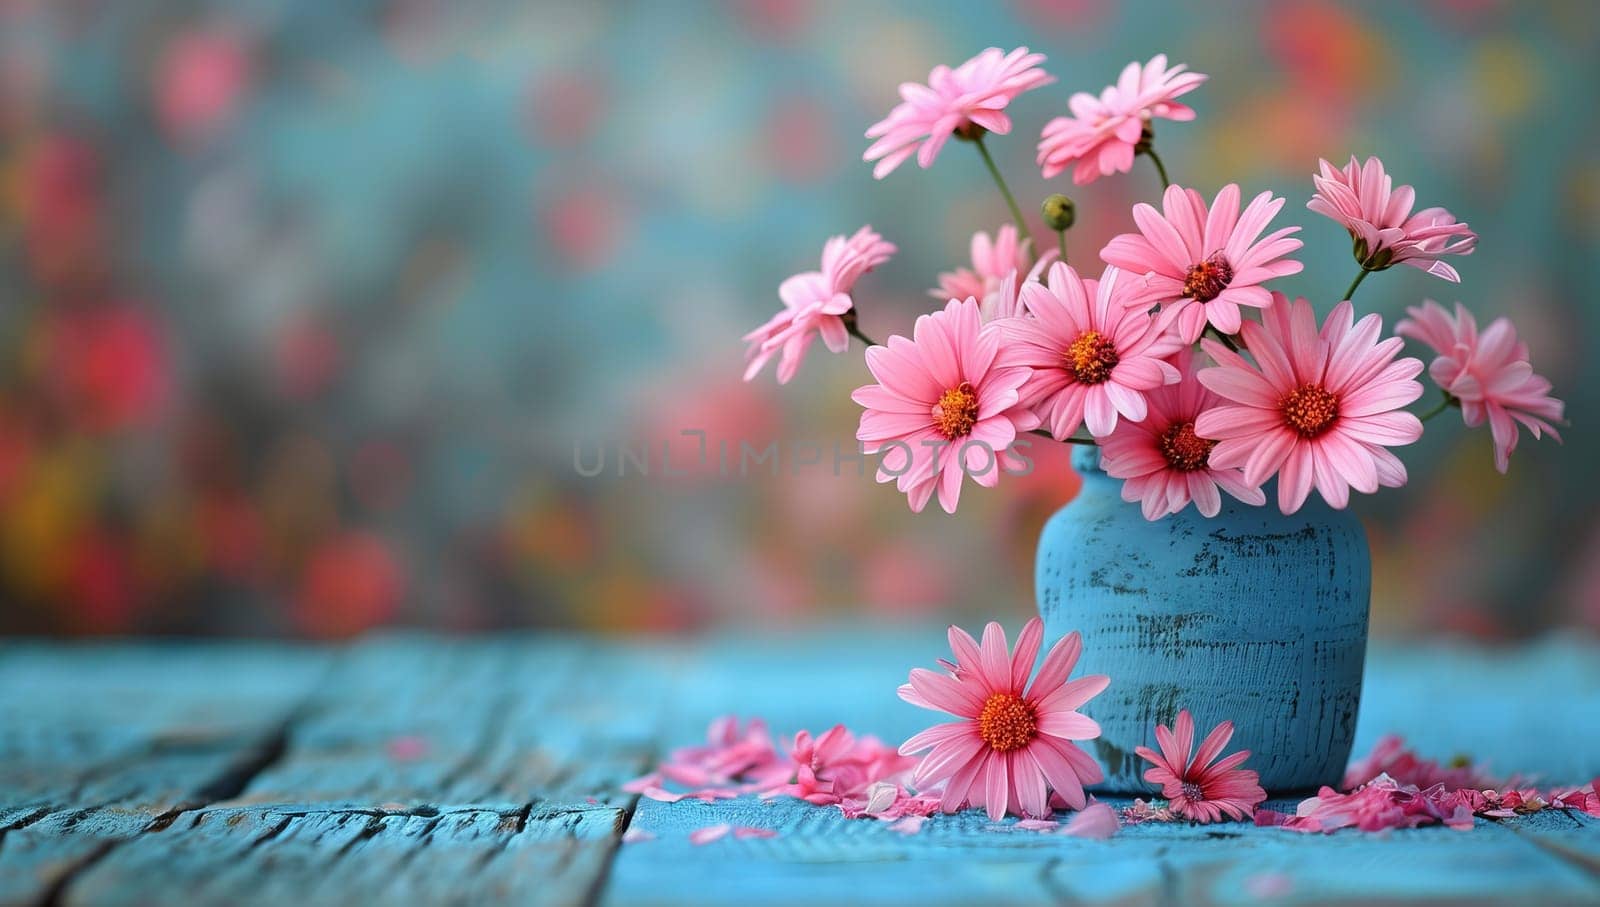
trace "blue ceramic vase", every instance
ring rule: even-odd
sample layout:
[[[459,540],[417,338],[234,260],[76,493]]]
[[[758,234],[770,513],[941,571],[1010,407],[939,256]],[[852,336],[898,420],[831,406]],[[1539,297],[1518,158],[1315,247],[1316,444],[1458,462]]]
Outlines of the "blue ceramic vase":
[[[1076,675],[1104,673],[1112,684],[1084,710],[1101,724],[1103,735],[1088,744],[1107,773],[1102,792],[1150,794],[1135,746],[1155,747],[1154,724],[1171,724],[1179,709],[1189,708],[1197,724],[1196,741],[1221,720],[1234,720],[1236,732],[1227,752],[1247,748],[1262,785],[1273,794],[1338,784],[1350,754],[1360,697],[1368,628],[1371,562],[1364,530],[1354,515],[1327,507],[1315,493],[1299,513],[1279,514],[1271,487],[1267,507],[1249,507],[1224,494],[1220,515],[1206,520],[1191,507],[1156,522],[1145,521],[1137,504],[1120,500],[1121,483],[1099,469],[1099,448],[1076,449],[1073,463],[1084,477],[1081,493],[1048,521],[1038,546],[1035,596],[1050,639],[1078,629],[1085,645]]]

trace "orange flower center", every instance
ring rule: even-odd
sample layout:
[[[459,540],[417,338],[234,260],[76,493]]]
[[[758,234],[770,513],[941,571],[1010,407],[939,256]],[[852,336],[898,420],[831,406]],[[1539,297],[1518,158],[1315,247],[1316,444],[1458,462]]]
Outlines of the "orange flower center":
[[[986,701],[978,719],[978,729],[981,739],[996,752],[1008,752],[1025,746],[1036,736],[1036,714],[1032,706],[1014,693],[1000,692],[991,695]]]
[[[1114,344],[1098,332],[1090,330],[1084,333],[1071,343],[1063,357],[1066,365],[1079,383],[1091,385],[1102,383],[1109,379],[1112,370],[1120,361]]]
[[[1182,295],[1203,303],[1213,300],[1228,286],[1234,275],[1233,268],[1221,251],[1214,253],[1204,260],[1191,266],[1188,270]]]
[[[963,381],[960,385],[947,389],[932,410],[935,427],[948,441],[968,435],[977,420],[979,409],[979,400],[970,383]]]
[[[1286,424],[1306,439],[1315,438],[1334,424],[1339,416],[1338,397],[1319,386],[1310,384],[1300,386],[1285,396],[1279,404]]]
[[[1194,422],[1174,423],[1160,438],[1159,449],[1171,467],[1180,471],[1187,472],[1202,469],[1207,466],[1209,454],[1216,442],[1198,437],[1194,432]]]

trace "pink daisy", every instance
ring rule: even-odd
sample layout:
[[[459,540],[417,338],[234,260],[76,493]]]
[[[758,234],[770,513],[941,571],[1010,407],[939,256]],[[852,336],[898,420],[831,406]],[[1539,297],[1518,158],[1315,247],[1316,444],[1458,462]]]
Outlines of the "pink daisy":
[[[1087,802],[1083,786],[1104,779],[1099,765],[1073,742],[1099,737],[1099,724],[1075,710],[1105,689],[1110,679],[1102,674],[1067,680],[1081,653],[1081,637],[1076,631],[1059,640],[1046,656],[1030,687],[1028,683],[1043,636],[1043,622],[1035,617],[1024,626],[1013,652],[1008,654],[1006,635],[998,622],[986,625],[981,645],[962,629],[952,626],[947,634],[956,661],[950,674],[915,668],[899,691],[902,699],[921,708],[952,713],[961,720],[934,726],[911,737],[899,749],[903,755],[929,750],[912,777],[919,789],[943,782],[942,808],[949,813],[969,804],[985,806],[991,819],[998,820],[1008,812],[1038,819],[1050,816],[1049,793],[1051,789],[1073,809],[1083,809]]]
[[[1015,225],[1007,224],[1000,227],[992,239],[988,233],[981,231],[975,232],[971,240],[972,268],[958,268],[954,271],[942,273],[938,276],[939,287],[928,291],[929,295],[939,300],[975,298],[981,301],[998,290],[1002,282],[1010,273],[1029,274],[1035,268],[1031,238],[1020,238]],[[1056,256],[1053,250],[1040,258],[1041,263]]]
[[[1019,390],[1028,377],[1030,369],[999,363],[1002,336],[998,325],[982,323],[977,301],[950,301],[942,311],[918,317],[911,340],[892,335],[886,346],[871,346],[866,353],[867,366],[879,383],[856,388],[851,398],[864,407],[857,434],[865,453],[884,453],[877,475],[878,482],[894,481],[908,497],[912,511],[920,512],[936,489],[942,509],[954,513],[965,474],[982,486],[994,487],[1002,470],[1016,471],[1026,466],[1010,449],[1017,436],[1038,426],[1038,418],[1020,402]]]
[[[1316,190],[1307,207],[1344,225],[1355,242],[1354,255],[1365,270],[1382,270],[1400,262],[1453,282],[1460,282],[1458,271],[1441,260],[1443,255],[1470,254],[1476,245],[1477,235],[1443,208],[1435,207],[1412,213],[1416,192],[1407,184],[1396,190],[1380,159],[1373,155],[1361,165],[1353,155],[1348,165],[1337,170],[1325,160],[1319,161],[1320,174],[1313,177]]]
[[[1551,382],[1532,371],[1526,345],[1518,341],[1514,325],[1502,316],[1480,333],[1473,315],[1457,302],[1454,318],[1435,301],[1426,300],[1423,306],[1407,308],[1411,317],[1396,324],[1395,334],[1428,344],[1439,354],[1429,366],[1430,377],[1460,403],[1466,425],[1476,427],[1488,421],[1494,442],[1496,467],[1503,475],[1519,440],[1518,422],[1527,427],[1537,440],[1546,432],[1558,441],[1562,440],[1552,423],[1564,420],[1564,402],[1550,396]]]
[[[852,290],[856,279],[887,260],[898,250],[867,226],[850,237],[834,236],[827,241],[822,254],[820,271],[809,271],[789,277],[779,286],[779,295],[785,307],[768,322],[743,337],[749,344],[744,381],[751,381],[775,353],[782,352],[777,376],[780,383],[787,383],[794,375],[815,338],[820,334],[826,346],[834,353],[842,352],[848,347],[849,335],[843,317],[853,309]]]
[[[1216,517],[1221,507],[1220,488],[1242,502],[1255,506],[1265,505],[1264,491],[1245,482],[1242,468],[1218,469],[1208,462],[1215,442],[1197,436],[1194,423],[1203,412],[1221,404],[1222,400],[1202,385],[1195,375],[1195,355],[1183,350],[1177,355],[1182,381],[1146,392],[1149,416],[1142,421],[1122,420],[1115,431],[1100,441],[1103,470],[1112,477],[1125,480],[1121,492],[1124,501],[1142,503],[1142,512],[1148,521],[1181,511],[1192,501],[1203,516]]]
[[[1045,60],[1044,54],[1030,54],[1025,46],[1006,54],[992,46],[954,69],[941,65],[931,71],[927,85],[909,82],[900,84],[901,103],[895,106],[886,118],[870,126],[865,137],[877,139],[862,156],[865,161],[879,160],[874,169],[874,177],[881,180],[915,152],[919,166],[929,168],[950,136],[977,137],[984,130],[998,134],[1010,133],[1011,121],[1003,109],[1021,93],[1055,81],[1037,65]]]
[[[1197,340],[1208,322],[1224,334],[1238,334],[1242,320],[1240,305],[1264,309],[1273,299],[1263,282],[1301,272],[1302,263],[1284,257],[1301,248],[1301,241],[1290,237],[1301,228],[1292,225],[1260,237],[1285,202],[1268,191],[1258,195],[1240,213],[1240,189],[1231,183],[1218,193],[1209,209],[1199,192],[1174,185],[1166,188],[1161,215],[1151,205],[1140,203],[1132,209],[1139,232],[1115,236],[1100,253],[1103,260],[1136,275],[1144,275],[1144,282],[1129,303],[1142,307],[1157,303],[1172,309],[1180,337],[1189,344]]]
[[[1135,753],[1154,766],[1144,772],[1144,780],[1160,785],[1172,813],[1203,824],[1220,821],[1224,814],[1236,820],[1245,818],[1267,797],[1258,782],[1258,772],[1239,768],[1250,757],[1250,751],[1242,750],[1216,761],[1234,733],[1232,721],[1225,721],[1215,727],[1201,743],[1191,759],[1195,728],[1190,712],[1179,711],[1173,730],[1158,724],[1155,730],[1160,753],[1143,746],[1137,747]]]
[[[1255,364],[1209,338],[1202,346],[1220,366],[1199,370],[1200,383],[1233,403],[1202,412],[1194,428],[1201,437],[1217,440],[1209,462],[1219,468],[1243,466],[1245,483],[1256,486],[1279,473],[1279,506],[1286,515],[1300,509],[1313,485],[1333,508],[1345,508],[1351,487],[1365,494],[1406,483],[1405,466],[1386,448],[1414,443],[1423,433],[1417,416],[1399,409],[1420,397],[1423,388],[1415,379],[1423,367],[1419,359],[1397,357],[1403,342],[1398,337],[1381,340],[1381,317],[1373,313],[1353,324],[1353,308],[1347,300],[1336,305],[1319,332],[1311,305],[1303,298],[1292,302],[1276,293],[1275,302],[1264,311],[1263,323],[1245,322],[1242,336]]]
[[[1146,128],[1154,117],[1186,122],[1195,118],[1193,109],[1174,100],[1202,84],[1208,76],[1187,71],[1183,64],[1168,69],[1166,55],[1156,55],[1146,64],[1128,63],[1116,84],[1105,89],[1099,98],[1084,92],[1074,94],[1068,103],[1073,117],[1057,117],[1045,125],[1036,157],[1045,178],[1051,178],[1076,163],[1072,182],[1081,186],[1113,172],[1128,172]]]
[[[1000,354],[1000,365],[1027,366],[1033,370],[1022,390],[1023,398],[1047,424],[1056,439],[1068,438],[1084,423],[1096,438],[1112,434],[1120,416],[1136,422],[1147,418],[1146,392],[1180,379],[1178,369],[1163,359],[1180,349],[1182,343],[1166,328],[1163,320],[1129,306],[1127,293],[1134,281],[1114,268],[1107,269],[1100,280],[1081,278],[1072,267],[1058,262],[1050,268],[1048,284],[1024,283],[1019,295],[1029,317],[1000,321],[1008,339]]]

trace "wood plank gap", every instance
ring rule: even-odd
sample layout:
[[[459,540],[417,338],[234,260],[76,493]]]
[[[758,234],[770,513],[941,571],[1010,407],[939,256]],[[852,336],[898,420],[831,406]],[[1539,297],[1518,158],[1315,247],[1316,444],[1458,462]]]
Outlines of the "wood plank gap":
[[[621,851],[622,839],[631,825],[642,795],[634,794],[626,800],[617,821],[602,867],[591,884],[583,900],[584,907],[595,907],[600,901]],[[643,763],[648,766],[656,766],[661,749],[660,741],[656,741],[658,745],[651,748]]]
[[[1499,824],[1548,853],[1568,864],[1576,867],[1600,881],[1600,858],[1568,846],[1545,835],[1521,828],[1517,825],[1508,822]]]
[[[67,889],[72,882],[122,844],[130,839],[107,840],[87,854],[59,876],[51,884],[41,895],[37,903],[42,907],[60,907]]]
[[[0,847],[3,847],[4,839],[10,832],[24,828],[41,820],[52,813],[50,807],[39,807],[33,812],[0,828]]]

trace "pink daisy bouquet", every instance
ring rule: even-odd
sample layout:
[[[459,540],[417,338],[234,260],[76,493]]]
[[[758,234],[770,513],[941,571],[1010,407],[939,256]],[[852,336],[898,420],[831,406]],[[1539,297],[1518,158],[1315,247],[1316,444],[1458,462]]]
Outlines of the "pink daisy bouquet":
[[[868,227],[826,241],[818,270],[796,274],[778,288],[783,310],[747,336],[749,381],[776,356],[778,381],[788,383],[818,336],[836,354],[861,340],[872,381],[851,395],[863,408],[857,435],[865,453],[879,453],[878,482],[893,483],[918,512],[933,498],[953,513],[967,479],[988,488],[1029,465],[1018,451],[1035,436],[1100,447],[1102,467],[1151,521],[1193,506],[1205,517],[1219,514],[1222,492],[1249,505],[1266,505],[1269,479],[1283,513],[1297,512],[1314,489],[1333,508],[1345,508],[1351,493],[1404,485],[1408,472],[1394,450],[1418,441],[1425,421],[1455,408],[1469,427],[1489,426],[1497,469],[1504,473],[1522,432],[1558,438],[1564,410],[1505,317],[1481,329],[1469,311],[1424,300],[1387,335],[1379,314],[1358,315],[1351,301],[1368,275],[1404,264],[1457,284],[1461,275],[1446,259],[1472,253],[1478,237],[1442,207],[1417,208],[1413,187],[1396,185],[1377,156],[1338,167],[1321,161],[1307,209],[1335,220],[1349,232],[1357,271],[1320,320],[1311,301],[1274,289],[1273,282],[1301,272],[1299,226],[1276,224],[1286,200],[1267,189],[1247,198],[1236,183],[1208,193],[1172,181],[1155,147],[1155,122],[1193,120],[1197,112],[1182,101],[1208,78],[1159,56],[1129,66],[1099,96],[1077,92],[1039,134],[1037,162],[1047,180],[1071,169],[1075,186],[1131,170],[1137,157],[1148,157],[1165,188],[1158,204],[1135,204],[1129,230],[1106,243],[1096,263],[1068,262],[1066,236],[1077,217],[1074,202],[1053,194],[1041,206],[1054,248],[1041,252],[986,143],[1014,129],[1006,108],[1019,94],[1053,84],[1041,54],[991,48],[957,67],[936,66],[925,83],[903,83],[900,102],[865,134],[874,140],[863,156],[883,179],[909,159],[930,168],[951,142],[972,146],[1009,208],[1015,223],[972,236],[970,265],[937,276],[936,310],[918,317],[910,333],[878,345],[858,329],[855,293],[858,280],[893,257],[897,248]],[[1407,339],[1425,347],[1438,402],[1417,413],[1408,408],[1424,396],[1422,359],[1403,354]]]

